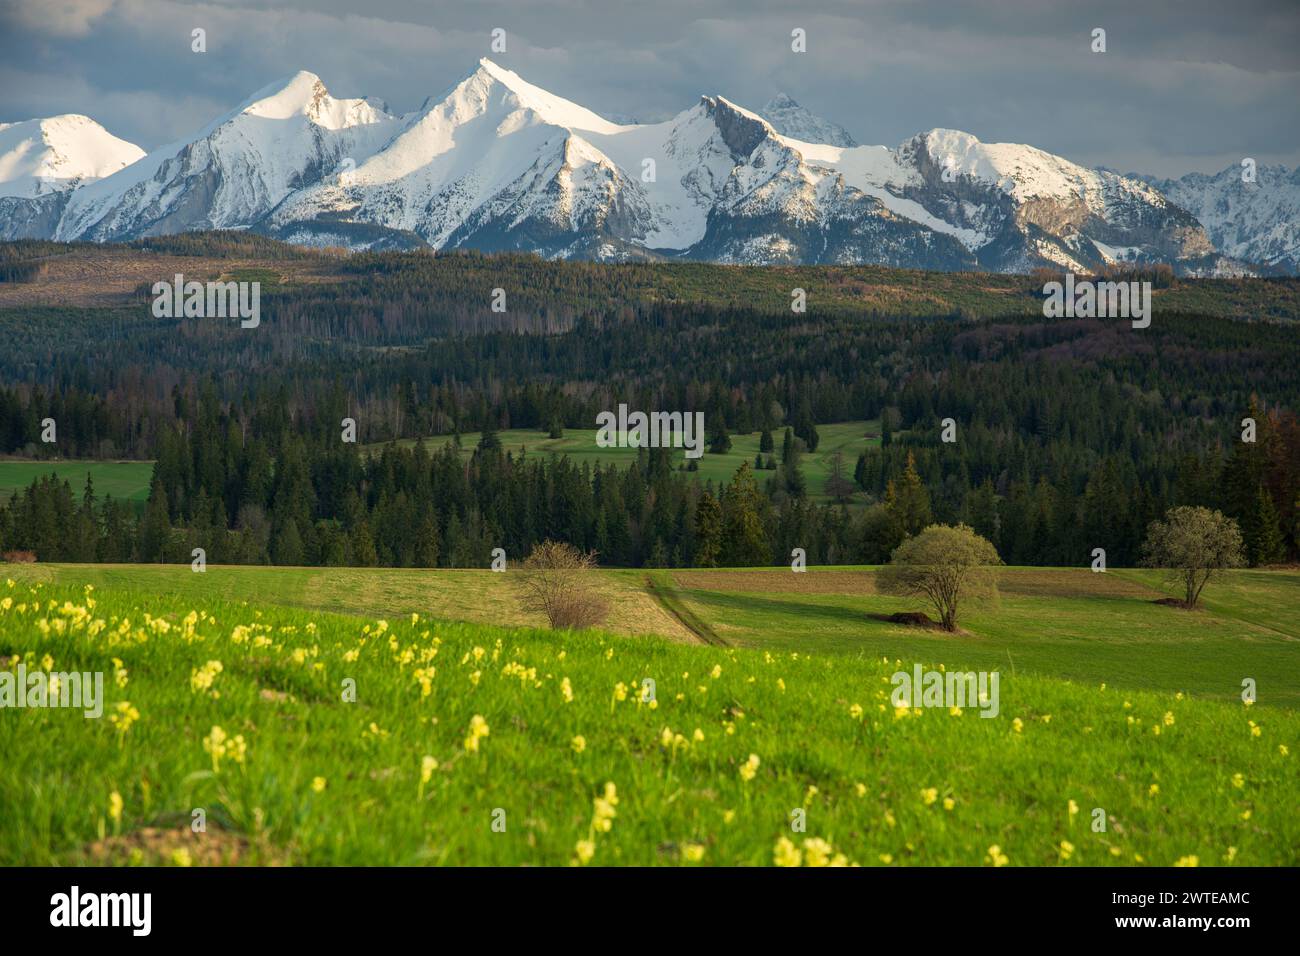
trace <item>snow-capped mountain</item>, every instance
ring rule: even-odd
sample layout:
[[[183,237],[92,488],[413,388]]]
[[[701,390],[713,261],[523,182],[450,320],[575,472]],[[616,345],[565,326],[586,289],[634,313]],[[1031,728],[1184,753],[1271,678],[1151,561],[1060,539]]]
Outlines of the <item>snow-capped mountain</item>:
[[[851,135],[842,127],[811,112],[784,93],[779,93],[766,104],[759,112],[779,134],[801,141],[817,143],[846,148],[854,147],[858,145]]]
[[[106,241],[197,229],[246,228],[258,222],[290,194],[332,173],[343,158],[377,149],[394,125],[393,119],[366,99],[339,100],[330,96],[318,76],[301,71],[284,82],[268,86],[185,141],[161,147],[118,174],[79,189],[71,199],[56,232],[55,238]]]
[[[989,268],[1023,270],[1047,261],[1081,269],[1114,260],[1117,250],[1162,260],[1201,254],[1210,247],[1194,222],[1146,184],[1078,167],[1026,146],[985,146],[967,134],[934,131],[894,149],[821,145],[780,135],[766,119],[719,96],[710,96],[664,123],[622,126],[529,84],[514,73],[487,60],[445,96],[401,121],[402,130],[350,173],[300,190],[274,210],[260,228],[298,242],[375,241],[374,226],[390,230],[388,241],[413,234],[436,248],[529,249],[551,257],[616,258],[671,256],[740,263],[869,262],[926,268]],[[352,224],[368,227],[360,237],[349,234]]]
[[[139,147],[113,136],[89,117],[72,113],[53,117],[0,125],[0,240],[49,236],[56,227],[71,192],[79,186],[113,174],[135,162],[146,154]]]
[[[1202,224],[1155,186],[1135,178],[1081,167],[1030,146],[982,143],[966,132],[931,129],[894,148],[854,145],[844,132],[780,96],[760,116],[720,96],[705,96],[666,122],[618,124],[527,82],[487,59],[450,90],[400,118],[372,99],[335,100],[317,76],[304,72],[268,87],[186,140],[154,151],[118,173],[75,189],[48,236],[103,241],[195,229],[249,228],[297,243],[373,248],[418,246],[530,250],[549,257],[600,259],[681,258],[737,263],[876,263],[917,268],[1019,271],[1052,264],[1080,271],[1123,261],[1167,261],[1188,272],[1215,252]]]
[[[1207,230],[1214,245],[1223,254],[1239,261],[1262,264],[1276,271],[1294,274],[1300,271],[1300,167],[1290,171],[1284,166],[1257,166],[1254,182],[1243,182],[1241,166],[1230,166],[1214,176],[1192,173],[1175,180],[1149,180],[1153,185],[1177,204],[1189,210]]]

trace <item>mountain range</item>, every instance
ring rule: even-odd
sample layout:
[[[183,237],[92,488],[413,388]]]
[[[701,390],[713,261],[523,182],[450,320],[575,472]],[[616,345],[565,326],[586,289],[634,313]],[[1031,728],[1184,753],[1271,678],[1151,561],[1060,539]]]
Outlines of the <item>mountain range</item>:
[[[663,123],[619,124],[527,82],[486,58],[463,80],[407,115],[393,115],[379,99],[338,99],[309,71],[269,85],[192,136],[145,154],[81,115],[0,125],[0,238],[117,241],[197,229],[249,229],[294,243],[369,249],[421,247],[532,251],[547,257],[601,260],[682,259],[744,264],[869,263],[926,269],[1024,272],[1040,266],[1089,271],[1120,262],[1167,263],[1183,274],[1296,272],[1300,251],[1300,172],[1261,166],[1255,183],[1242,183],[1239,170],[1165,180],[1085,167],[1027,145],[984,143],[969,133],[941,128],[917,134],[896,147],[858,145],[848,133],[781,94],[756,113],[711,94]]]

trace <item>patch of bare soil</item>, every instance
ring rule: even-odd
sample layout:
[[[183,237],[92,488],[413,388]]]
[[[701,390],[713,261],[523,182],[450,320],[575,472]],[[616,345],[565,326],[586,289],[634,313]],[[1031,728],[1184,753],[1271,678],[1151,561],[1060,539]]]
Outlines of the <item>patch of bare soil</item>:
[[[932,619],[927,613],[916,611],[909,611],[890,614],[867,614],[870,619],[892,624],[937,632],[941,634],[959,636],[969,633],[959,628],[953,631],[946,631],[941,623]]]
[[[249,863],[255,845],[243,834],[214,827],[203,833],[196,833],[186,824],[171,828],[145,827],[92,843],[82,848],[82,854],[90,865],[112,866],[131,865],[158,866],[192,865],[197,866],[232,866]],[[256,862],[260,865],[278,866],[287,864],[286,854],[263,844],[257,847]]]

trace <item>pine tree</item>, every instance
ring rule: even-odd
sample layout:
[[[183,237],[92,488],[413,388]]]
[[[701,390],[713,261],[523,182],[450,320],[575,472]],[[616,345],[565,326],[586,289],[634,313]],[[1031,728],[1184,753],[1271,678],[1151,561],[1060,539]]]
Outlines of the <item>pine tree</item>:
[[[737,470],[730,484],[723,494],[722,501],[723,526],[721,560],[725,566],[745,567],[769,564],[772,558],[771,549],[762,525],[763,501],[748,462],[744,461]]]
[[[915,465],[914,453],[909,450],[901,482],[890,481],[886,491],[886,503],[905,534],[911,535],[916,534],[932,523],[933,517],[929,493],[922,482]]]
[[[275,537],[272,544],[272,557],[275,564],[283,566],[297,566],[303,564],[303,544],[296,520],[291,518],[284,522],[280,531]]]
[[[997,497],[990,479],[985,479],[978,489],[972,490],[966,497],[966,521],[977,534],[996,544],[998,537]]]
[[[418,529],[415,548],[414,563],[417,567],[433,568],[438,566],[439,550],[439,542],[437,522],[431,511],[426,511]]]
[[[695,513],[695,537],[696,541],[694,563],[698,567],[716,567],[721,554],[722,532],[722,513],[720,504],[709,491],[705,490],[701,495]]]
[[[378,557],[368,523],[363,519],[354,527],[351,537],[352,560],[356,566],[367,567],[373,567],[378,565]]]
[[[155,475],[140,528],[139,539],[140,560],[144,562],[162,562],[166,560],[171,528],[169,516],[168,498],[161,479]]]
[[[484,423],[480,438],[477,447],[480,451],[499,451],[502,446],[496,429],[490,419],[484,421]]]
[[[1257,566],[1280,562],[1285,556],[1285,544],[1276,507],[1265,487],[1262,483],[1258,489],[1252,522],[1253,542],[1248,542],[1252,564]]]
[[[794,432],[796,436],[803,440],[809,452],[815,452],[819,442],[819,437],[814,420],[810,401],[805,397],[800,403],[794,424]]]

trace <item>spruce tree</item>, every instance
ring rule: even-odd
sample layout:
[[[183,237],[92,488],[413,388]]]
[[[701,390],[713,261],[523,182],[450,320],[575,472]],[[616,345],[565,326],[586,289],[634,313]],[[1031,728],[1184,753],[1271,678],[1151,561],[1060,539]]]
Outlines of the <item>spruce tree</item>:
[[[721,560],[724,565],[738,567],[763,565],[771,562],[771,550],[762,522],[763,500],[752,473],[749,463],[745,460],[737,470],[722,497],[723,526]]]
[[[933,517],[929,493],[916,470],[914,452],[908,451],[906,466],[900,481],[890,481],[886,493],[886,503],[905,534],[911,535],[916,534],[932,523]]]
[[[1262,483],[1258,488],[1251,524],[1254,540],[1248,543],[1252,564],[1257,566],[1280,562],[1285,556],[1285,542],[1282,534],[1278,513],[1271,496]]]
[[[705,490],[701,495],[695,514],[695,537],[696,541],[694,563],[698,567],[716,567],[721,554],[722,532],[722,513],[720,504],[709,491]]]

